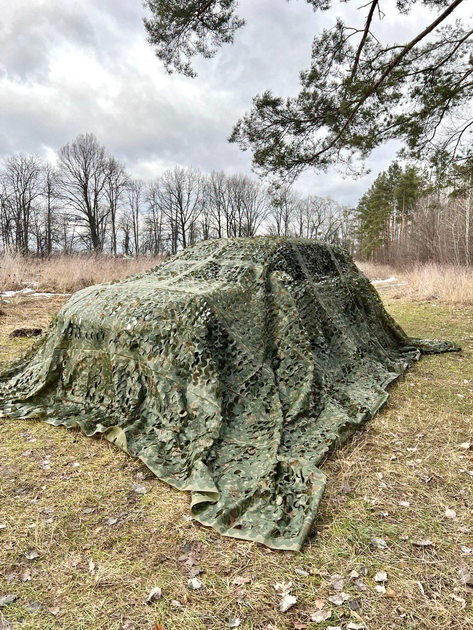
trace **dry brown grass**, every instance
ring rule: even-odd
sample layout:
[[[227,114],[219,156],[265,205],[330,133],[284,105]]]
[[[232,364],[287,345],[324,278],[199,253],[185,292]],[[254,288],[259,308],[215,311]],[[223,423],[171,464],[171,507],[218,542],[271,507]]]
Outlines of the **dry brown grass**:
[[[381,280],[386,279],[391,277],[395,277],[399,278],[399,274],[401,274],[401,271],[389,265],[380,263],[376,263],[369,261],[356,261],[357,265],[370,280]]]
[[[283,630],[326,630],[330,625],[347,630],[351,622],[370,630],[473,630],[472,595],[459,578],[466,566],[473,574],[473,517],[473,451],[460,446],[473,439],[473,309],[390,299],[388,308],[412,336],[450,338],[462,344],[464,353],[426,357],[391,389],[391,400],[381,413],[323,465],[330,481],[312,534],[300,554],[272,551],[259,545],[225,538],[189,519],[189,497],[154,478],[142,463],[124,454],[106,441],[87,438],[80,433],[30,420],[0,419],[0,522],[7,526],[0,530],[0,595],[15,594],[18,600],[0,609],[0,626],[29,630],[157,630],[228,630],[231,617],[241,618],[240,630],[262,630],[267,626]],[[7,314],[0,318],[0,340],[4,358],[19,354],[32,340],[8,340],[8,334],[14,325],[43,325],[61,302],[20,297],[1,305]],[[291,581],[298,603],[288,613],[279,612],[275,583]],[[344,575],[351,605],[331,605],[330,575]],[[333,616],[319,625],[308,621],[321,599]],[[376,593],[374,575],[379,571],[387,571],[389,592]],[[202,590],[188,591],[187,582],[191,570],[201,570]],[[364,591],[357,591],[350,571],[366,572]],[[147,594],[156,586],[162,588],[162,599],[147,606]],[[134,482],[146,486],[144,497],[133,492]],[[24,554],[34,547],[40,557],[29,561]],[[432,546],[416,547],[413,542],[430,538]],[[382,548],[372,545],[373,538],[382,538],[387,545]],[[196,564],[184,562],[193,547]],[[456,518],[446,518],[446,508],[455,510]]]
[[[16,253],[5,253],[0,256],[0,291],[11,290],[19,290],[29,286],[33,287],[39,291],[63,293],[70,293],[90,285],[119,279],[154,267],[161,262],[161,258],[149,257],[142,257],[134,259],[114,258],[110,256],[103,256],[80,254],[55,256],[47,260],[28,258]]]
[[[378,264],[370,262],[357,262],[358,266],[371,280],[395,277],[399,279],[402,284],[382,285],[375,285],[384,292],[389,291],[389,296],[397,298],[406,298],[410,300],[438,300],[446,304],[457,305],[473,305],[473,268],[463,266],[430,264],[412,266],[404,268],[396,268],[390,265]]]
[[[0,292],[8,290],[20,290],[29,286],[41,291],[59,293],[70,293],[90,285],[119,279],[154,267],[161,262],[161,258],[143,257],[135,259],[115,258],[108,256],[85,255],[57,256],[48,260],[30,259],[14,253],[0,254]],[[429,264],[398,268],[388,265],[363,261],[356,263],[371,280],[379,280],[395,277],[401,282],[383,285],[377,284],[376,288],[394,298],[406,298],[410,300],[438,300],[446,304],[459,305],[473,305],[473,268],[450,265]]]

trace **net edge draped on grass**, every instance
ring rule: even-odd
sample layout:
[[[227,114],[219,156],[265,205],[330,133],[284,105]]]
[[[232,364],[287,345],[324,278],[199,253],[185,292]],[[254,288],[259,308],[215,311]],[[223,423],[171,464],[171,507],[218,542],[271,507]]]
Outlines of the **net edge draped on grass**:
[[[185,250],[154,269],[116,282],[90,287],[74,294],[55,316],[46,334],[32,349],[0,375],[0,415],[22,418],[35,417],[54,425],[77,426],[87,435],[101,434],[146,465],[158,478],[192,494],[191,509],[193,517],[224,535],[259,542],[276,549],[300,550],[311,528],[325,487],[325,476],[317,466],[329,450],[345,441],[360,424],[373,417],[388,398],[386,387],[423,354],[460,350],[456,343],[410,339],[385,310],[376,291],[343,249],[316,241],[286,237],[257,237],[206,241]]]

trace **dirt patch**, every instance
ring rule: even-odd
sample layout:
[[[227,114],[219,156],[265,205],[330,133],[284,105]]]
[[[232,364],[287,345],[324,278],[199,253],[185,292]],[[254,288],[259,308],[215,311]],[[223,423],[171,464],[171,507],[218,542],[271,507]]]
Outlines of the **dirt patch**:
[[[14,338],[27,338],[36,337],[41,335],[44,329],[38,328],[19,328],[14,330],[9,334],[9,338],[13,339]]]

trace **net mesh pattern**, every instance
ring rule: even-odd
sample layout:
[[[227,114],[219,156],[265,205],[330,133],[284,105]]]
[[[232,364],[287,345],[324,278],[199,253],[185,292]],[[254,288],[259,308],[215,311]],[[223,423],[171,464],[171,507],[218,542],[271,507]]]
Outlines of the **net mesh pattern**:
[[[344,250],[315,241],[287,238],[261,237],[202,242],[152,270],[117,282],[90,287],[74,294],[58,313],[42,340],[0,376],[0,408],[2,415],[40,418],[51,424],[81,428],[86,435],[102,434],[132,455],[142,460],[156,476],[179,489],[192,491],[191,510],[195,519],[229,536],[261,542],[273,548],[299,550],[312,526],[325,485],[325,474],[317,467],[328,451],[345,440],[361,424],[372,417],[388,398],[386,387],[424,353],[458,350],[454,343],[410,339],[388,314],[371,284]]]

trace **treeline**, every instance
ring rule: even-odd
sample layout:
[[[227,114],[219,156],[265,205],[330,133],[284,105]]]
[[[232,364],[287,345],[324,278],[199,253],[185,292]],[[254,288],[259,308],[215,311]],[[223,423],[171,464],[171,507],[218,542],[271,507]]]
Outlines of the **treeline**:
[[[260,181],[241,175],[228,175],[220,171],[205,175],[196,169],[176,167],[168,170],[154,180],[148,182],[132,178],[121,163],[91,134],[84,134],[60,149],[54,164],[46,163],[37,156],[29,154],[15,154],[4,160],[0,168],[0,248],[45,257],[57,252],[88,251],[132,255],[173,253],[202,239],[247,236],[263,233],[278,235],[295,235],[321,239],[342,245],[353,251],[355,239],[353,210],[340,206],[334,199],[314,196],[302,197],[289,187],[263,185]]]
[[[395,264],[435,262],[470,266],[473,262],[473,227],[472,222],[473,200],[473,159],[443,167],[441,161],[427,170],[410,165],[402,167],[396,162],[378,176],[369,190],[361,199],[357,208],[358,226],[358,249],[362,258]]]

